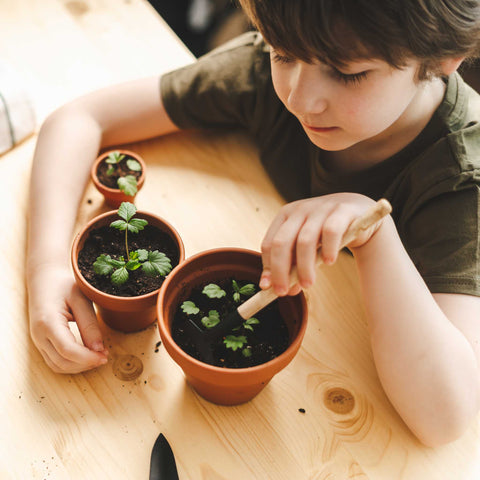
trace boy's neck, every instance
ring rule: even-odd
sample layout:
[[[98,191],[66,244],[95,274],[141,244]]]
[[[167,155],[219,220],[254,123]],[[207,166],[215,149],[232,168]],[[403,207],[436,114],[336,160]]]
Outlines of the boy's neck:
[[[446,84],[438,78],[424,84],[418,91],[406,109],[395,123],[375,137],[356,144],[344,150],[325,152],[326,167],[331,171],[348,173],[363,170],[380,163],[402,150],[416,138],[426,126],[441,103],[445,94]]]

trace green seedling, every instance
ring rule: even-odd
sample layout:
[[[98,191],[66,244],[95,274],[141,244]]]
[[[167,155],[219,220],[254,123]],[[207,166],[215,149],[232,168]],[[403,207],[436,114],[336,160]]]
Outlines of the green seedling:
[[[219,313],[215,310],[210,310],[208,314],[208,316],[204,316],[201,321],[203,325],[207,328],[211,328],[217,325],[220,321]]]
[[[234,301],[238,303],[241,299],[241,295],[248,296],[252,296],[255,292],[255,287],[252,283],[239,287],[237,282],[234,280],[232,280],[232,286],[234,291],[233,296]]]
[[[227,335],[223,341],[226,347],[234,351],[235,351],[244,347],[244,346],[247,342],[247,340],[246,336],[240,335],[242,336]]]
[[[207,295],[210,299],[217,298],[221,298],[225,296],[226,292],[217,285],[212,283],[213,284],[210,284],[206,285],[202,291],[203,294]]]
[[[136,194],[138,190],[137,185],[137,178],[133,175],[127,175],[125,176],[120,176],[117,180],[117,184],[120,190],[124,192],[127,195],[132,196]],[[117,169],[117,166],[127,157],[123,154],[121,154],[117,151],[115,151],[110,153],[105,161],[110,165],[107,170],[106,174],[110,176],[114,174]],[[132,171],[141,171],[141,167],[140,163],[136,160],[129,158],[126,161],[127,167]]]
[[[133,218],[137,210],[135,206],[128,202],[123,202],[120,206],[117,213],[121,219],[110,223],[110,227],[115,228],[121,231],[125,231],[125,246],[126,256],[115,259],[106,254],[101,254],[93,264],[95,273],[102,275],[109,276],[113,284],[118,285],[124,284],[129,278],[129,271],[134,271],[140,268],[148,276],[165,276],[171,271],[172,267],[170,259],[163,253],[157,250],[153,251],[148,251],[144,249],[140,249],[130,252],[128,242],[128,232],[133,233],[139,233],[148,223],[145,219]]]
[[[199,313],[200,309],[197,307],[193,301],[184,301],[181,306],[182,311],[188,315],[195,315],[195,314]]]
[[[182,304],[180,308],[186,314],[193,317],[199,313],[203,315],[200,321],[206,329],[212,328],[220,323],[221,319],[217,310],[210,310],[207,315],[202,314],[194,302],[190,300],[186,300]],[[233,351],[240,350],[245,357],[249,357],[253,354],[251,348],[248,344],[248,338],[244,335],[227,335],[223,341],[225,346]],[[239,302],[242,295],[249,296],[255,293],[255,288],[254,284],[247,284],[241,287],[238,284],[235,280],[232,280],[233,298],[235,302]],[[211,299],[217,299],[225,297],[228,294],[221,287],[211,282],[203,288],[202,293]],[[243,324],[233,329],[236,332],[243,328],[246,331],[254,331],[253,325],[259,325],[260,321],[256,318],[252,317],[243,322]]]

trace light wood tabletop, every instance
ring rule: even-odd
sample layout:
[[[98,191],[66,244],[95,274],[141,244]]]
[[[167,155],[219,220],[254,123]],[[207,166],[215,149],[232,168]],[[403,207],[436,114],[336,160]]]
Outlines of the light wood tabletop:
[[[158,343],[160,339],[156,325],[136,334],[121,334],[101,325],[111,357],[107,366],[76,376],[55,374],[46,365],[29,337],[24,261],[29,173],[36,139],[35,135],[0,157],[3,199],[0,203],[1,232],[0,287],[2,310],[0,325],[0,480],[148,479],[151,448],[160,431],[167,437],[175,454],[181,480],[434,480],[480,479],[480,433],[478,420],[459,441],[437,449],[423,447],[410,433],[385,396],[376,373],[353,259],[343,252],[335,266],[320,268],[316,284],[308,291],[309,323],[301,351],[287,368],[278,374],[254,400],[241,406],[224,407],[211,404],[194,393],[186,383],[182,372]],[[0,61],[9,63],[21,76],[36,108],[38,124],[59,105],[93,89],[139,77],[157,74],[193,61],[193,57],[148,3],[142,0],[0,0]],[[186,132],[127,146],[147,159],[147,180],[136,201],[138,207],[163,216],[176,227],[184,241],[187,256],[212,247],[235,246],[259,250],[263,234],[283,202],[260,165],[256,148],[243,133]],[[89,184],[79,214],[77,226],[106,209],[99,194]],[[131,354],[140,360],[144,370],[134,381],[122,378],[122,363]]]

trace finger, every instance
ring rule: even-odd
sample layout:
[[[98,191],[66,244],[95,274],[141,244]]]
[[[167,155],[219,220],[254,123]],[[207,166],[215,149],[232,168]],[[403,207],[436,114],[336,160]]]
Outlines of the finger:
[[[293,216],[287,219],[279,228],[272,242],[270,257],[270,261],[271,281],[273,289],[278,296],[283,296],[288,294],[290,281],[289,276],[293,260],[294,247],[298,233],[306,217],[302,216]]]
[[[296,252],[297,272],[300,285],[304,288],[309,288],[315,282],[315,266],[317,253],[322,227],[325,220],[326,214],[323,213],[314,215],[308,218],[302,227],[297,237]]]
[[[52,362],[60,369],[65,372],[71,373],[70,369],[76,366],[79,371],[87,370],[105,364],[108,360],[106,356],[103,352],[94,352],[87,347],[78,343],[73,334],[67,325],[56,329],[48,338],[51,344],[51,348],[46,347],[47,352]]]
[[[292,286],[288,292],[289,297],[290,296],[294,296],[300,293],[302,290],[301,286],[298,284],[296,284]]]
[[[73,316],[77,324],[84,345],[94,351],[107,353],[105,349],[102,336],[92,303],[81,292],[77,291],[72,296],[69,303],[72,310]]]
[[[341,245],[342,238],[351,223],[354,219],[354,215],[349,209],[342,205],[340,205],[335,209],[334,209],[326,219],[323,225],[321,233],[321,248],[322,258],[325,264],[330,265],[336,261]]]

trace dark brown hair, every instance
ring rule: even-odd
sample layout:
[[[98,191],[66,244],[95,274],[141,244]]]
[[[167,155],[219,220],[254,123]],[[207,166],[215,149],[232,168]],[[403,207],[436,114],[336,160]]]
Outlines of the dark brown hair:
[[[238,0],[253,24],[271,46],[286,55],[306,61],[318,60],[339,66],[356,59],[365,58],[381,58],[396,68],[402,68],[408,59],[414,58],[421,62],[421,68],[418,74],[419,81],[439,73],[439,62],[448,58],[477,57],[480,51],[480,0]]]

